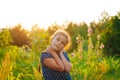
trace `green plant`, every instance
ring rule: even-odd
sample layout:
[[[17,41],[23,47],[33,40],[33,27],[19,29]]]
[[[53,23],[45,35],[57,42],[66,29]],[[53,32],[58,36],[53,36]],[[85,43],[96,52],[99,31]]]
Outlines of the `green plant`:
[[[119,39],[120,35],[120,16],[118,15],[114,16],[109,20],[107,27],[103,33],[102,34],[102,40],[101,41],[105,44],[104,53],[110,55],[119,55],[120,57],[120,37]]]
[[[8,46],[12,43],[12,39],[10,33],[8,29],[2,29],[0,32],[0,47],[4,47]]]

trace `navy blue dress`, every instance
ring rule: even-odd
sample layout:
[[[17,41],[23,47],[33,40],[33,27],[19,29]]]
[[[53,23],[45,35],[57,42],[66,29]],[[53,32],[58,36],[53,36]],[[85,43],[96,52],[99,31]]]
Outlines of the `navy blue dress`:
[[[43,60],[46,58],[55,58],[48,52],[42,52],[40,59],[42,64],[42,72],[45,80],[72,80],[70,74],[69,73],[64,71],[62,72],[56,71],[52,69],[49,68],[43,64]],[[68,56],[66,52],[63,53],[65,57],[68,61],[70,61]]]

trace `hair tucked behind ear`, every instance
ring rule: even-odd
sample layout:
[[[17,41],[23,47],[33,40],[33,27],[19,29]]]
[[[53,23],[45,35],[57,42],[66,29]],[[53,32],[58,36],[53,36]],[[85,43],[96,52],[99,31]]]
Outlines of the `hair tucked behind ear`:
[[[71,44],[71,40],[70,36],[66,31],[62,29],[57,29],[59,30],[56,30],[54,34],[51,36],[50,41],[52,41],[52,40],[56,35],[60,34],[66,37],[67,39],[67,43],[64,48],[64,49],[68,49],[69,48]]]

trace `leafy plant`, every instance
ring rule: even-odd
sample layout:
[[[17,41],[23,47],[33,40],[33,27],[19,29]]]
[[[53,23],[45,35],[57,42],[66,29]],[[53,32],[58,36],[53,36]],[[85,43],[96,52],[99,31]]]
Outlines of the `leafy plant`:
[[[8,29],[1,29],[0,34],[0,47],[4,47],[8,46],[12,43],[12,39],[10,33]]]

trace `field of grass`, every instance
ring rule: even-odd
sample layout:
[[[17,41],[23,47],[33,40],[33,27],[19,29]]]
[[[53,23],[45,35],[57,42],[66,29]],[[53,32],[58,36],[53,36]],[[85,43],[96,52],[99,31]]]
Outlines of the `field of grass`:
[[[72,65],[73,63],[73,67],[70,73],[72,77],[73,80],[120,80],[120,59],[115,57],[107,57],[102,54],[102,48],[98,48],[101,46],[103,46],[103,44],[99,43],[99,42],[93,47],[91,39],[89,37],[88,42],[88,48],[86,51],[83,47],[84,41],[78,42],[79,45],[77,49],[70,53],[67,54],[69,55]],[[26,51],[25,47],[20,48],[16,46],[7,46],[9,47],[1,48],[0,49],[0,80],[44,80],[42,75],[41,71],[39,72],[38,70],[39,58],[40,52],[39,54],[34,52],[32,49],[27,49]]]

